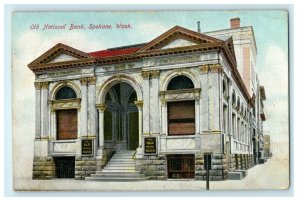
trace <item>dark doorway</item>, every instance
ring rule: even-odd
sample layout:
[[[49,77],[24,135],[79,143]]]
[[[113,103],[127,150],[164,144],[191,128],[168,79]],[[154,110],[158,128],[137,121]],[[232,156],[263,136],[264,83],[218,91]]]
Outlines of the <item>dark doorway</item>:
[[[56,177],[59,178],[74,178],[75,176],[75,157],[58,157],[54,158],[56,170]]]
[[[138,116],[138,110],[135,104],[137,97],[136,93],[132,86],[126,83],[122,82],[114,85],[108,91],[105,99],[105,103],[107,107],[104,116],[104,131],[105,147],[108,148],[117,150],[135,150],[138,146],[139,137],[138,132],[139,125]]]

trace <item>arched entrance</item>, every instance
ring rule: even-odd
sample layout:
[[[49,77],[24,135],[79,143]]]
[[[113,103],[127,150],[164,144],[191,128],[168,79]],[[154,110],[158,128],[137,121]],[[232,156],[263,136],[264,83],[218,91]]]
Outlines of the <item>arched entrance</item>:
[[[117,83],[110,87],[105,96],[105,101],[106,109],[104,113],[104,148],[118,151],[123,150],[137,150],[139,143],[139,118],[138,109],[134,102],[137,101],[137,96],[136,92],[133,87],[129,84],[125,82]]]

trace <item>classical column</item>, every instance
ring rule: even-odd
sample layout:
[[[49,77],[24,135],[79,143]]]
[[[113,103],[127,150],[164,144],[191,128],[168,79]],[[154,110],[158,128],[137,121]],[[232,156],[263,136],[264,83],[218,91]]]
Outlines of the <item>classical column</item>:
[[[137,147],[141,148],[142,146],[142,140],[143,124],[143,101],[135,101],[136,106],[138,107],[139,121],[139,146]]]
[[[167,104],[165,100],[161,100],[161,115],[162,119],[161,117],[162,121],[161,119],[162,123],[161,121],[162,129],[162,135],[167,135]]]
[[[49,114],[48,107],[48,82],[42,82],[41,85],[41,138],[44,139],[48,139],[50,132],[49,133],[48,120],[49,117],[48,112]]]
[[[35,87],[35,139],[40,139],[41,137],[41,84],[40,82],[36,82],[34,83]]]
[[[166,151],[167,147],[166,145],[167,129],[167,104],[165,100],[163,99],[161,99],[161,127],[160,144],[160,151]]]
[[[88,85],[89,83],[88,87],[89,101],[88,99],[89,115],[89,119],[88,117],[89,125],[88,123],[89,127],[88,135],[94,136],[95,138],[96,134],[96,108],[95,103],[96,105],[95,99],[95,95],[96,97],[95,91],[96,77],[90,77],[89,80]]]
[[[145,134],[149,134],[150,129],[149,124],[150,126],[150,120],[149,115],[150,111],[149,98],[150,100],[149,93],[149,85],[150,71],[142,71],[142,75],[144,80],[143,81],[143,101],[144,99],[143,106],[143,133]]]
[[[98,146],[99,146],[98,149],[98,153],[102,154],[102,151],[104,147],[104,114],[106,107],[106,105],[104,104],[99,104],[98,106],[97,104],[97,108],[99,113],[99,131]]]
[[[195,134],[200,134],[200,113],[199,108],[200,110],[200,106],[199,102],[200,102],[199,98],[195,100]]]
[[[50,115],[51,121],[50,119],[51,135],[51,139],[55,139],[56,137],[56,116],[55,111],[51,109]]]
[[[160,126],[159,121],[160,117],[159,100],[159,81],[160,71],[158,70],[155,70],[151,71],[151,79],[152,77],[151,83],[151,87],[150,91],[151,97],[150,110],[151,120],[151,132],[154,133],[160,133]]]
[[[81,107],[80,124],[81,122],[80,129],[81,127],[80,134],[82,136],[87,136],[88,132],[87,117],[88,112],[87,109],[87,88],[88,78],[82,78],[80,79],[81,85],[81,96],[82,94],[81,103]]]

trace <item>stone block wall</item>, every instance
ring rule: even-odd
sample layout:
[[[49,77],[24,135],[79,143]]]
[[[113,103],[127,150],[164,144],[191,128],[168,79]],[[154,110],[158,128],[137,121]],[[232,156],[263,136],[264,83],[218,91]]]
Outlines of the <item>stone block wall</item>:
[[[35,179],[45,179],[43,180],[51,179],[55,177],[55,166],[54,161],[52,157],[34,157],[33,164],[33,173],[32,178]]]
[[[230,167],[229,171],[233,171],[236,170],[236,159],[234,154],[231,154],[230,157]]]
[[[253,155],[245,154],[232,154],[231,156],[231,165],[232,171],[235,170],[246,170],[254,166],[254,160]],[[236,162],[232,162],[233,160]]]
[[[148,178],[146,179],[155,180],[166,180],[167,178],[167,161],[166,156],[143,156],[143,158],[141,159],[137,159],[136,162],[136,169],[138,170]]]
[[[209,170],[210,177],[209,179],[213,181],[222,180],[226,180],[228,177],[228,170],[229,168],[227,164],[227,159],[226,155],[222,154],[212,154],[212,166],[210,172]],[[203,153],[197,153],[195,156],[195,179],[198,180],[206,180],[206,171],[204,165],[204,157]]]
[[[96,170],[96,160],[92,157],[86,157],[78,158],[76,156],[75,161],[75,179],[78,180],[82,180],[86,178],[84,177],[88,177],[92,175],[90,174],[95,174]]]

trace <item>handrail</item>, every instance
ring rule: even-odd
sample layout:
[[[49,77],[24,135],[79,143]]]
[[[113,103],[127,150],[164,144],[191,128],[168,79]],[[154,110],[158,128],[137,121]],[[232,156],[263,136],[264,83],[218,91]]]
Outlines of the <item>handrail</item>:
[[[132,159],[136,159],[136,155],[137,151],[135,151],[133,157],[132,155]]]

